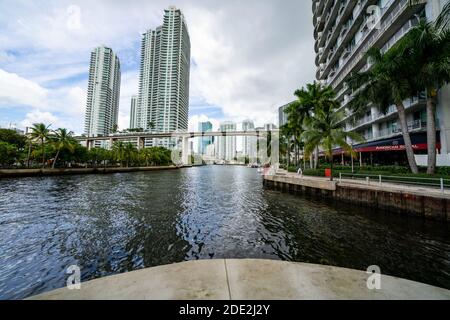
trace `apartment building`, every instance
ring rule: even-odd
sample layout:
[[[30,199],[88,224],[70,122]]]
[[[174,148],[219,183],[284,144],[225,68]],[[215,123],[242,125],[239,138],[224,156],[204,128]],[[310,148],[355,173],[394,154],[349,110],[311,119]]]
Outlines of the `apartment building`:
[[[165,11],[162,25],[153,30],[149,30],[142,36],[138,102],[136,110],[136,120],[135,127],[144,129],[145,131],[162,132],[187,131],[188,127],[189,92],[190,54],[190,39],[185,18],[181,11],[172,5]],[[148,139],[145,146],[157,146],[174,147],[176,142],[171,139]]]
[[[227,161],[231,161],[235,160],[236,156],[236,136],[221,136],[215,139],[215,144],[216,159],[221,160]],[[235,122],[224,122],[220,124],[220,132],[231,132],[236,131],[237,127]]]
[[[90,137],[103,136],[110,134],[117,126],[118,120],[118,116],[121,76],[120,63],[119,59],[112,49],[102,46],[94,49],[91,53],[88,88],[87,99],[87,103],[85,115],[85,134]],[[95,142],[95,146],[100,146],[100,142]]]
[[[418,4],[414,4],[409,0],[313,0],[312,2],[317,73],[315,78],[323,84],[332,86],[337,93],[337,97],[346,113],[346,117],[341,124],[348,131],[356,131],[365,137],[365,143],[355,146],[356,151],[360,152],[361,161],[368,162],[377,161],[381,163],[385,160],[400,162],[405,161],[404,144],[395,106],[393,104],[385,114],[375,105],[368,106],[368,111],[364,116],[352,122],[352,113],[347,107],[352,98],[352,92],[345,83],[352,72],[367,70],[370,66],[364,56],[366,51],[372,47],[376,47],[385,52],[389,49],[412,28],[418,23],[419,17],[424,16],[430,21],[435,20],[446,0],[425,0]],[[410,131],[414,149],[417,154],[426,153],[426,128],[425,95],[418,92],[417,96],[411,97],[405,101],[408,125]],[[450,91],[447,87],[440,91],[440,103],[437,108],[438,146],[442,153],[450,152]]]

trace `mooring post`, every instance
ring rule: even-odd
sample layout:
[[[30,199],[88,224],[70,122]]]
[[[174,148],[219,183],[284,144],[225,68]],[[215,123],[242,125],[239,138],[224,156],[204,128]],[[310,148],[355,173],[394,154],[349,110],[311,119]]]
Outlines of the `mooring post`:
[[[379,184],[382,185],[382,177],[383,176],[379,175]]]
[[[370,184],[370,177],[366,177],[367,186],[368,185]]]
[[[441,192],[444,193],[444,180],[442,177],[440,180],[441,188]]]

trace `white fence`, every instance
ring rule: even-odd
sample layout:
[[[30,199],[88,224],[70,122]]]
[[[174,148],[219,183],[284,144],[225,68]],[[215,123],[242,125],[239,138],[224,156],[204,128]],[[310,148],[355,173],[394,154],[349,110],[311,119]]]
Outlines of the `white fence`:
[[[381,186],[385,183],[403,184],[408,185],[419,187],[424,187],[437,188],[444,192],[444,190],[450,188],[450,179],[436,178],[415,177],[403,176],[390,176],[371,174],[363,174],[343,173],[339,173],[339,181],[343,181],[344,178],[347,183],[349,180],[360,181],[364,181],[368,185],[377,185]]]

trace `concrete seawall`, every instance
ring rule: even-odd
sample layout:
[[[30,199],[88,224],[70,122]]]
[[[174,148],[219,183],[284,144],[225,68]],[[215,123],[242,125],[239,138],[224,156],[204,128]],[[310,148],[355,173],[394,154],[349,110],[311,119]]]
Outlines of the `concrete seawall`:
[[[380,185],[369,185],[362,183],[358,183],[351,181],[329,181],[328,179],[316,177],[302,177],[290,174],[288,175],[267,175],[263,178],[265,187],[291,193],[323,197],[357,205],[392,212],[434,220],[445,221],[450,222],[450,194],[446,193],[441,193],[437,190],[429,188],[417,188],[387,183]]]
[[[99,167],[97,168],[75,168],[53,169],[0,169],[0,178],[14,178],[21,177],[44,176],[73,175],[88,174],[101,174],[122,173],[144,171],[174,170],[181,168],[176,166],[159,166],[155,167],[132,167],[128,168],[124,167],[106,168]]]
[[[35,300],[97,300],[101,299],[112,300],[134,299],[139,300],[206,300],[212,299],[223,300],[295,300],[306,299],[310,300],[337,299],[439,299],[446,300],[450,299],[450,291],[445,289],[381,274],[379,289],[368,289],[367,284],[368,277],[372,275],[362,271],[329,266],[281,261],[244,259],[244,260],[221,259],[217,260],[200,260],[155,267],[83,282],[79,290],[63,288],[28,298]]]

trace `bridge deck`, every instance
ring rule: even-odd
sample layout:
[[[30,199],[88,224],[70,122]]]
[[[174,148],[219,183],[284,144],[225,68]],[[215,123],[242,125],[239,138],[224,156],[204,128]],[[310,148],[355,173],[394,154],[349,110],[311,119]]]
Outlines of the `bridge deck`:
[[[93,137],[79,136],[75,137],[76,140],[81,141],[101,141],[116,140],[125,139],[129,140],[136,139],[152,139],[175,138],[185,138],[208,137],[216,137],[249,136],[255,136],[255,137],[268,135],[266,134],[271,133],[279,133],[279,130],[274,130],[268,131],[262,130],[264,131],[235,131],[201,132],[179,132],[157,133],[147,133],[143,132],[139,133],[122,134],[112,135],[100,137]]]

